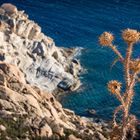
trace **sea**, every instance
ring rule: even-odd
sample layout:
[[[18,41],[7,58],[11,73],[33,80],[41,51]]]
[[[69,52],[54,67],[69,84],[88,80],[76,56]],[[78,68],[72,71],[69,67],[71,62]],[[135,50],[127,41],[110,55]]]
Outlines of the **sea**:
[[[98,38],[101,33],[105,31],[108,31],[114,34],[115,38],[114,44],[117,45],[119,51],[125,56],[125,51],[127,47],[121,37],[122,31],[127,28],[138,29],[136,30],[140,31],[140,0],[0,0],[0,4],[7,3],[11,3],[17,6],[19,10],[24,10],[28,14],[30,19],[34,20],[36,22],[42,27],[42,31],[48,36],[54,39],[56,46],[62,47],[73,48],[77,48],[78,51],[75,57],[80,60],[82,66],[84,70],[81,74],[80,77],[82,84],[80,88],[76,91],[69,93],[67,93],[61,97],[61,102],[64,107],[72,110],[78,115],[88,117],[95,117],[100,118],[104,120],[111,120],[112,118],[113,110],[120,104],[116,98],[116,97],[109,93],[107,89],[107,85],[108,81],[113,80],[117,80],[124,83],[123,69],[122,65],[118,62],[115,66],[111,67],[113,60],[117,58],[110,49],[106,47],[101,47],[98,42]],[[135,87],[135,97],[134,97],[130,113],[135,114],[139,120],[140,118],[140,82]],[[134,48],[133,54],[133,58],[140,57],[140,43],[137,43]],[[96,112],[96,114],[89,114],[87,110],[89,110],[93,108]]]

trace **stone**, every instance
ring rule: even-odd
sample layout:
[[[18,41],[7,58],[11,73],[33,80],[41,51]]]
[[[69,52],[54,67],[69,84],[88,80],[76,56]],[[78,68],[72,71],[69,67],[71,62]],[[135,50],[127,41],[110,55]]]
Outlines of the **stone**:
[[[20,37],[25,30],[26,28],[26,22],[22,20],[20,20],[19,22],[18,20],[16,27],[17,27],[16,30],[17,35],[20,35]]]
[[[39,35],[41,31],[41,28],[36,24],[34,24],[34,25],[30,32],[28,36],[28,38],[32,40],[32,39],[36,39]]]
[[[5,14],[5,10],[1,8],[0,9],[0,15],[4,15]]]
[[[80,80],[78,80],[73,83],[75,84],[72,84],[72,86],[70,88],[71,91],[74,91],[78,89],[81,85],[81,84]]]
[[[82,139],[75,137],[72,133],[70,136],[69,134],[68,140],[82,140]]]
[[[60,125],[56,123],[52,124],[54,125],[51,125],[53,133],[55,133],[59,135],[59,136],[63,136],[64,135],[64,131],[62,127],[60,127]]]
[[[0,131],[6,131],[6,127],[4,125],[0,125]]]
[[[51,137],[53,133],[52,134],[52,130],[47,123],[45,125],[40,128],[40,136],[43,137],[47,137],[47,138]]]
[[[76,76],[80,73],[81,69],[82,69],[80,64],[78,60],[76,59],[72,59],[72,61],[70,67],[70,72],[75,76]]]
[[[35,49],[31,52],[34,53],[35,53],[40,56],[44,56],[46,53],[46,47],[42,42],[38,42]]]
[[[69,115],[75,115],[74,111],[64,108],[65,109],[63,109],[66,114]]]
[[[52,93],[55,91],[61,91],[76,90],[80,85],[79,75],[80,65],[79,61],[76,58],[75,60],[73,55],[76,50],[74,49],[66,49],[57,47],[52,39],[41,32],[41,28],[37,24],[30,20],[26,14],[22,11],[17,11],[16,7],[10,4],[3,4],[0,9],[0,26],[2,23],[3,26],[0,30],[0,99],[0,121],[4,122],[4,126],[0,126],[2,130],[8,130],[14,127],[20,129],[14,129],[15,136],[13,138],[12,131],[8,133],[8,137],[6,136],[2,139],[20,139],[16,135],[25,137],[22,139],[35,139],[39,137],[43,138],[48,139],[54,138],[59,139],[66,137],[70,134],[69,139],[72,140],[81,140],[73,135],[77,133],[84,139],[95,140],[96,135],[96,131],[99,133],[98,138],[103,138],[105,137],[101,134],[106,126],[102,123],[93,123],[92,120],[87,119],[87,118],[83,120],[80,116],[76,116],[74,112],[64,108],[55,98]]]
[[[35,108],[35,113],[36,111],[37,115],[41,117],[42,115],[43,117],[43,113],[39,105],[37,100],[31,95],[25,94],[24,96],[26,97],[26,101],[27,103]]]
[[[64,90],[71,90],[71,86],[75,85],[74,81],[78,81],[78,70],[77,66],[78,60],[76,61],[70,59],[72,58],[67,58],[64,54],[65,50],[61,48],[56,47],[54,41],[50,37],[46,36],[42,33],[41,32],[41,27],[39,27],[39,25],[28,19],[24,11],[17,11],[16,13],[15,11],[15,16],[11,17],[5,14],[4,16],[7,16],[8,20],[2,20],[3,23],[10,25],[6,28],[11,31],[11,34],[7,34],[7,35],[2,32],[0,32],[1,39],[0,43],[3,47],[4,48],[0,48],[0,51],[7,55],[1,55],[1,60],[8,63],[18,66],[23,72],[25,75],[26,73],[26,79],[30,84],[39,86],[39,88],[47,90],[48,92],[52,92],[58,88],[58,87]],[[76,64],[73,68],[73,72],[70,73],[70,71],[66,70],[66,66],[69,67],[71,63]],[[7,4],[2,5],[3,10],[7,8]],[[10,8],[11,6],[14,10],[14,7],[10,5]],[[11,46],[9,47],[6,46]]]
[[[25,21],[25,27],[22,33],[22,36],[26,38],[27,38],[31,39],[29,37],[31,36],[29,36],[31,31],[34,26],[34,22],[32,22],[26,23]]]
[[[100,140],[107,140],[102,134],[98,132],[96,137]]]
[[[6,79],[4,76],[4,74],[0,74],[0,85],[7,86]]]
[[[10,110],[14,110],[14,105],[6,100],[4,100],[0,99],[0,107],[1,109]]]
[[[72,84],[72,81],[68,79],[63,79],[65,80],[60,81],[60,84],[59,82],[57,86],[59,87],[57,88],[60,88],[66,91],[67,90],[69,90]]]
[[[11,15],[15,13],[16,14],[17,13],[17,9],[16,6],[13,5],[9,3],[6,3],[2,5],[1,8],[3,8],[7,14]]]
[[[52,55],[52,57],[54,57],[57,61],[58,57],[58,54],[56,50]]]

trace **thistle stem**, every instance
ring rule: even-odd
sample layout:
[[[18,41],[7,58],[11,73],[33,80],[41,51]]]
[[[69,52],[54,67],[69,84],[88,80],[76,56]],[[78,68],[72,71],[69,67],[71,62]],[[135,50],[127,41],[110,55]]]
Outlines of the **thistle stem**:
[[[109,46],[117,56],[118,56],[121,61],[125,60],[124,59],[123,57],[116,47],[116,46],[113,45],[113,44],[109,44],[111,45]]]
[[[123,107],[125,107],[125,103],[123,98],[120,93],[121,92],[117,92],[116,96],[117,98],[121,103]]]
[[[128,88],[129,88],[127,93],[126,104],[128,107],[127,107],[129,110],[130,105],[134,95],[133,90],[136,80],[137,73],[134,73],[131,79],[131,80],[130,84]]]
[[[130,83],[130,60],[132,52],[133,44],[134,43],[128,43],[128,47],[126,52],[126,56],[124,66],[125,73],[126,85],[126,89],[127,91]]]

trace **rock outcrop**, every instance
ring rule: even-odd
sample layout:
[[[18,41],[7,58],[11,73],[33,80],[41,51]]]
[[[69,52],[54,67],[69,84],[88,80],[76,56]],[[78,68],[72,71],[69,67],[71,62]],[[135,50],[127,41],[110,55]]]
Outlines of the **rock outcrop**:
[[[79,80],[78,77],[79,70],[81,69],[79,62],[71,57],[74,50],[64,49],[56,47],[52,39],[46,36],[41,32],[41,28],[36,24],[33,21],[29,20],[27,15],[22,11],[18,11],[14,5],[8,4],[3,4],[0,8],[0,139],[9,140],[30,140],[34,139],[57,140],[104,140],[108,139],[109,130],[106,123],[98,123],[92,122],[88,119],[79,117],[74,114],[74,112],[67,109],[62,108],[62,106],[55,98],[51,93],[56,89],[60,88],[64,90],[73,90],[78,87],[77,84]]]
[[[44,35],[41,31],[41,27],[39,25],[28,19],[28,15],[25,14],[24,11],[18,11],[16,7],[10,4],[3,4],[0,9],[0,38],[1,36],[0,43],[0,59],[5,62],[16,65],[18,67],[26,74],[26,80],[32,85],[38,86],[42,89],[46,89],[47,91],[51,92],[58,88],[58,87],[64,90],[73,90],[80,86],[78,76],[78,74],[81,69],[80,63],[76,60],[73,61],[72,54],[76,51],[71,49],[71,53],[67,53],[66,49],[56,47],[54,41],[49,37]]]
[[[80,138],[84,140],[86,139],[92,140],[96,140],[94,139],[100,140],[107,139],[106,132],[107,134],[109,129],[107,129],[106,124],[102,124],[94,123],[89,120],[75,115],[74,112],[67,109],[63,109],[61,104],[55,99],[53,95],[45,91],[40,90],[37,86],[32,86],[26,82],[24,74],[15,66],[1,61],[0,64],[0,139],[7,139],[5,136],[12,140],[20,139],[35,139],[44,138],[45,140],[50,139],[59,139],[80,140]]]

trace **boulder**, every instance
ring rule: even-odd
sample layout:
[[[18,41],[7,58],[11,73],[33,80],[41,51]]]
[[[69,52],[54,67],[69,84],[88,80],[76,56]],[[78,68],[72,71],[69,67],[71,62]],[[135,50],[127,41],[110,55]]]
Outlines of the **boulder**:
[[[79,138],[78,138],[72,134],[70,136],[69,134],[68,140],[83,140]]]
[[[72,83],[74,82],[69,79],[64,79],[58,83],[57,87],[63,89],[65,91],[70,89],[71,85],[74,85]]]
[[[55,133],[59,135],[59,136],[63,136],[64,135],[64,131],[63,127],[59,126],[61,125],[55,121],[53,122],[52,122],[51,126],[53,133]]]
[[[4,125],[0,125],[0,131],[6,131],[6,127]]]
[[[12,14],[16,14],[17,13],[17,9],[16,6],[13,5],[9,3],[6,3],[2,5],[1,8],[3,8],[7,14],[12,15]]]
[[[33,49],[32,53],[35,53],[40,56],[45,56],[46,54],[46,50],[47,52],[45,44],[41,42],[39,42],[35,45],[37,46]]]
[[[40,129],[40,136],[43,137],[47,137],[47,138],[51,137],[53,133],[52,134],[52,129],[50,127],[46,122]]]
[[[41,31],[41,28],[36,24],[34,24],[34,25],[30,31],[29,36],[28,34],[28,38],[32,40],[33,39],[37,39],[37,38],[39,35]]]
[[[0,8],[0,15],[4,15],[5,14],[5,10],[2,8]]]

